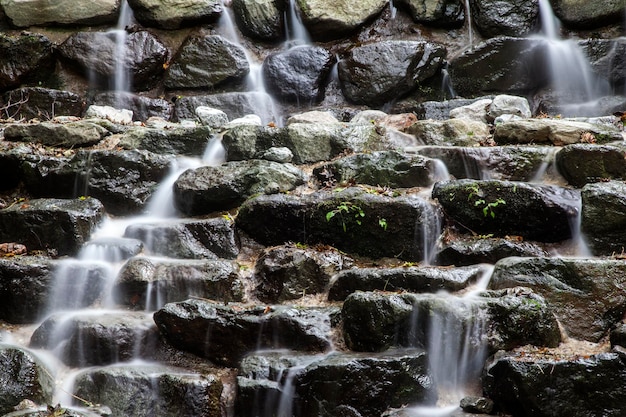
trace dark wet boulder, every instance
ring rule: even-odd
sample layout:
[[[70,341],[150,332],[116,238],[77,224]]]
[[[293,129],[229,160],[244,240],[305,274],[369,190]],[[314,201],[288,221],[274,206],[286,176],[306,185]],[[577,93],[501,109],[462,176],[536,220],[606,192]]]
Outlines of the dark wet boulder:
[[[626,185],[620,181],[611,181],[606,183],[602,182],[586,185],[582,191],[582,201],[581,230],[587,243],[594,255],[602,255],[622,254],[626,245],[626,197]]]
[[[4,209],[0,210],[0,242],[18,242],[25,245],[29,250],[54,250],[60,255],[69,255],[77,253],[79,249],[89,238],[104,215],[104,208],[101,202],[93,198],[85,198],[81,199],[34,199],[15,204]]]
[[[35,196],[69,198],[79,196],[83,198],[89,196],[100,199],[109,214],[124,214],[135,213],[143,209],[157,184],[168,174],[171,157],[154,154],[150,152],[138,150],[126,151],[92,150],[94,151],[78,151],[73,158],[35,157],[26,157],[21,165],[26,189]]]
[[[301,416],[308,417],[345,415],[352,416],[370,416],[379,415],[389,407],[398,407],[410,404],[434,404],[437,396],[435,384],[428,368],[428,358],[426,353],[418,349],[391,351],[376,354],[342,353],[332,354],[307,366],[296,378],[296,392],[302,402]],[[359,414],[344,414],[346,408]]]
[[[51,350],[58,349],[59,359],[68,366],[79,367],[103,365],[136,359],[140,354],[147,358],[153,352],[159,341],[159,336],[150,314],[142,312],[131,312],[125,311],[117,312],[109,311],[95,314],[73,313],[56,313],[48,317],[33,333],[30,340],[30,347]]]
[[[2,344],[0,348],[0,379],[2,383],[0,399],[0,413],[5,415],[14,411],[14,407],[23,400],[27,398],[36,403],[43,404],[51,404],[55,386],[55,382],[51,372],[33,353],[23,348]]]
[[[614,416],[623,416],[626,412],[626,365],[617,353],[602,353],[590,356],[556,358],[527,355],[521,357],[511,354],[498,355],[485,369],[484,382],[484,391],[492,399],[499,410],[521,417],[545,417],[549,416],[580,417],[593,415]]]
[[[219,373],[200,373],[182,369],[156,365],[128,365],[87,369],[77,375],[72,394],[78,399],[83,399],[95,404],[103,404],[111,409],[112,415],[146,417],[173,415],[182,417],[205,416],[217,416],[221,413],[220,398],[224,389]]]
[[[472,266],[457,268],[447,268],[424,266],[408,266],[392,268],[353,268],[340,272],[334,276],[329,291],[328,298],[332,301],[342,301],[355,291],[405,291],[419,293],[436,293],[442,290],[452,292],[461,290],[480,279],[483,274],[491,272],[488,268],[480,266]]]
[[[595,28],[602,27],[608,24],[620,22],[623,17],[624,5],[618,0],[608,0],[600,2],[590,2],[579,0],[555,0],[553,6],[555,15],[568,27],[581,29],[586,28]]]
[[[54,264],[48,258],[31,256],[20,256],[0,259],[0,319],[9,323],[19,324],[34,323],[40,320],[48,305],[49,298],[54,284]]]
[[[625,157],[626,149],[618,144],[614,145],[575,144],[566,146],[557,153],[556,157],[556,161],[559,171],[572,186],[581,187],[588,183],[604,181],[612,179],[626,179],[626,161]]]
[[[545,298],[552,308],[555,315],[569,336],[579,339],[597,342],[606,334],[608,330],[621,320],[626,310],[626,297],[624,293],[626,286],[626,265],[622,260],[561,258],[507,258],[499,261],[496,265],[489,286],[494,289],[499,289],[520,286],[528,287]]]
[[[193,36],[188,38],[180,48],[177,54],[170,63],[165,79],[165,87],[170,89],[191,88],[199,88],[210,89],[226,83],[242,81],[249,72],[250,68],[244,50],[239,46],[218,35],[209,35],[207,36]]]
[[[225,217],[212,218],[195,220],[188,219],[164,221],[155,223],[148,222],[129,225],[124,232],[125,237],[135,238],[143,241],[146,248],[152,255],[164,256],[173,258],[192,259],[214,259],[218,258],[235,259],[239,253],[238,239],[235,232],[232,220]]]
[[[26,124],[18,123],[7,125],[4,130],[4,136],[5,140],[32,143],[37,143],[46,146],[69,148],[85,147],[97,144],[111,134],[108,130],[97,124],[86,120],[63,123],[45,122]]]
[[[119,136],[119,146],[125,149],[140,149],[159,154],[169,154],[176,155],[197,156],[202,155],[212,137],[213,133],[212,129],[205,126],[187,127],[174,125],[170,128],[166,129],[151,127],[136,126],[129,129]]]
[[[193,1],[187,0],[178,0],[166,2],[155,0],[129,0],[129,4],[132,9],[137,20],[145,26],[167,29],[175,29],[201,23],[208,23],[217,21],[223,11],[222,3],[218,0]]]
[[[0,34],[0,56],[2,56],[3,63],[0,69],[0,91],[18,87],[27,82],[37,79],[42,80],[48,79],[54,68],[53,46],[51,41],[44,35],[32,33],[25,33],[15,36],[9,36],[4,34]]]
[[[193,353],[223,366],[237,367],[240,360],[246,353],[260,349],[291,349],[301,351],[322,352],[330,349],[331,318],[339,312],[334,308],[308,308],[284,306],[249,306],[233,303],[227,304],[210,302],[203,300],[191,299],[183,302],[167,304],[154,314],[154,319],[162,335],[168,343],[181,350]]]
[[[414,112],[419,120],[425,120],[429,119],[438,120],[448,120],[450,117],[450,111],[456,108],[469,105],[476,101],[484,99],[489,97],[481,97],[474,99],[457,98],[443,101],[423,101],[405,110]]]
[[[161,308],[167,303],[185,300],[190,297],[196,297],[226,302],[237,301],[242,301],[243,295],[243,286],[239,272],[239,266],[233,262],[220,260],[189,260],[185,261],[177,260],[170,261],[157,258],[153,259],[148,257],[136,257],[126,262],[119,274],[113,289],[114,297],[119,304],[138,309],[156,310]]]
[[[362,153],[339,158],[332,162],[317,166],[312,173],[323,184],[341,184],[350,183],[395,188],[402,188],[423,187],[431,185],[437,180],[440,173],[438,162],[432,159],[416,155],[409,155],[395,151],[380,151],[368,153]]]
[[[4,94],[4,102],[8,104],[5,112],[15,119],[30,119],[37,118],[41,120],[47,120],[52,119],[57,116],[82,116],[85,109],[85,100],[80,96],[70,91],[66,91],[39,87],[23,87],[8,92]]]
[[[173,111],[173,104],[169,101],[159,98],[153,98],[125,92],[105,92],[95,96],[91,102],[92,105],[108,106],[130,110],[133,114],[133,120],[145,122],[151,117],[160,117],[166,120],[171,118]]]
[[[450,61],[449,70],[450,75],[454,82],[454,90],[461,96],[476,96],[494,93],[522,94],[536,89],[546,82],[546,75],[540,72],[541,65],[532,64],[541,62],[543,51],[544,41],[538,38],[526,38],[496,37],[479,44]]]
[[[537,3],[533,1],[493,0],[478,0],[471,3],[471,15],[473,22],[480,33],[485,37],[508,36],[512,36],[519,37],[527,35],[535,30],[537,20],[539,12],[539,7]]]
[[[457,236],[444,243],[436,255],[436,262],[440,265],[453,265],[457,266],[472,265],[482,263],[493,264],[501,259],[514,256],[521,257],[545,257],[549,255],[547,251],[536,243],[513,237],[507,238],[495,238],[487,236]]]
[[[548,173],[548,169],[554,158],[554,148],[543,146],[497,146],[489,147],[427,146],[415,148],[415,152],[424,156],[442,161],[451,175],[458,179],[493,179],[519,181],[532,181],[544,173]]]
[[[527,344],[553,347],[559,345],[560,339],[558,324],[545,300],[528,289],[520,288],[512,290],[484,291],[472,297],[457,297],[444,295],[426,294],[371,292],[355,292],[347,297],[342,306],[343,332],[348,349],[371,352],[380,351],[396,346],[411,346],[430,347],[431,355],[443,349],[456,349],[460,354],[464,348],[472,349],[471,355],[481,355],[476,349],[487,349],[492,352],[501,349],[510,349]],[[431,340],[437,340],[444,345],[429,346]],[[440,332],[443,336],[439,338],[433,337]]]
[[[256,261],[254,272],[254,277],[258,283],[254,293],[261,302],[273,303],[296,299],[308,295],[322,293],[326,290],[333,276],[338,272],[353,265],[354,260],[336,250],[311,247],[294,247],[289,245],[270,248],[264,251]]]
[[[487,235],[492,234],[497,237],[514,236],[521,236],[526,239],[548,242],[562,241],[572,237],[572,223],[577,217],[580,206],[580,195],[578,191],[550,185],[538,185],[520,182],[488,180],[483,181],[471,180],[460,180],[436,183],[433,189],[433,198],[437,198],[448,216],[476,233]]]
[[[395,6],[407,8],[413,20],[417,22],[439,27],[457,27],[462,25],[465,19],[464,3],[460,0],[400,0],[393,3]]]
[[[329,244],[349,253],[375,258],[382,257],[396,257],[411,261],[419,261],[429,257],[434,240],[438,237],[435,229],[438,221],[438,214],[429,203],[414,195],[392,197],[374,193],[367,193],[362,189],[354,187],[338,192],[318,192],[301,196],[280,194],[268,196],[261,196],[248,200],[241,206],[236,221],[237,226],[254,239],[265,245],[276,245],[291,241],[307,244]],[[266,224],[272,224],[272,228],[268,228]]]
[[[204,106],[216,108],[220,109],[226,113],[230,120],[242,117],[249,114],[256,114],[262,117],[264,122],[268,122],[276,120],[277,116],[273,111],[273,105],[271,96],[266,93],[256,92],[228,92],[208,95],[188,96],[177,98],[175,102],[174,115],[174,120],[184,120],[186,119],[197,120],[198,118],[195,112],[197,107]]]
[[[76,32],[69,37],[59,46],[58,50],[63,58],[86,74],[92,74],[100,84],[106,86],[112,83],[120,65],[129,74],[133,90],[141,91],[153,88],[155,83],[162,75],[164,71],[164,65],[168,59],[169,52],[166,46],[151,32],[141,30],[128,33],[125,39],[123,62],[119,63],[118,53],[116,43],[116,34],[112,32]]]
[[[387,4],[387,0],[365,0],[355,3],[348,0],[342,0],[334,2],[315,0],[296,0],[303,23],[313,38],[317,40],[326,40],[339,38],[352,32],[381,13],[383,9]]]
[[[283,9],[285,5],[281,2],[276,0],[233,0],[232,5],[237,26],[246,36],[259,39],[273,41],[280,40],[283,38],[284,24],[284,14]]]
[[[347,99],[353,103],[374,106],[379,106],[408,94],[417,88],[419,84],[436,74],[442,66],[447,50],[442,46],[434,43],[417,41],[382,41],[355,47],[338,63],[338,69],[342,90]]]
[[[292,165],[260,160],[253,160],[249,161],[236,161],[228,162],[216,167],[207,166],[198,168],[194,170],[188,170],[181,174],[174,184],[174,204],[184,215],[200,215],[233,208],[241,204],[248,198],[256,194],[274,194],[289,191],[304,183],[304,172]]]
[[[106,0],[95,2],[77,2],[70,0],[63,0],[52,3],[44,3],[29,1],[5,1],[2,5],[5,13],[12,25],[26,28],[32,26],[63,25],[64,26],[87,25],[110,24],[115,23],[120,10],[120,5],[118,1],[112,0]]]
[[[285,129],[281,127],[262,126],[254,125],[238,125],[230,128],[225,131],[222,139],[222,143],[225,149],[228,161],[238,161],[258,158],[270,148],[284,146],[287,142]]]
[[[335,57],[325,48],[314,46],[298,46],[287,50],[270,54],[265,59],[262,67],[265,86],[270,93],[282,100],[303,105],[320,101],[324,96],[327,79],[335,62]]]

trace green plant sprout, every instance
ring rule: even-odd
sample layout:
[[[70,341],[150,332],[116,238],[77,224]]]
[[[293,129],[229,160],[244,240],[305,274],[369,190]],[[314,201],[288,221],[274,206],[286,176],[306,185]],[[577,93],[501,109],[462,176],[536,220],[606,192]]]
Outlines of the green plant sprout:
[[[336,206],[336,208],[326,213],[326,219],[328,223],[333,217],[335,217],[338,213],[341,219],[342,228],[345,233],[347,229],[345,221],[344,216],[353,215],[355,221],[358,225],[362,225],[362,218],[366,216],[363,210],[360,206],[348,201],[344,201]]]

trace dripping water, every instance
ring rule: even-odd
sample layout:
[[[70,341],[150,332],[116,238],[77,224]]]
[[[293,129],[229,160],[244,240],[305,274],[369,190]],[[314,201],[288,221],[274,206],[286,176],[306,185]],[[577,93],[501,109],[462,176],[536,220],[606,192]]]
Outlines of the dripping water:
[[[289,48],[294,46],[311,44],[311,39],[307,30],[302,21],[298,7],[295,0],[289,0],[289,4],[288,9],[285,13],[286,31],[286,46]]]
[[[474,40],[474,33],[473,29],[471,11],[470,4],[470,0],[464,0],[464,4],[466,19],[466,23],[468,34],[468,44],[469,42],[468,48],[471,49],[473,48]]]

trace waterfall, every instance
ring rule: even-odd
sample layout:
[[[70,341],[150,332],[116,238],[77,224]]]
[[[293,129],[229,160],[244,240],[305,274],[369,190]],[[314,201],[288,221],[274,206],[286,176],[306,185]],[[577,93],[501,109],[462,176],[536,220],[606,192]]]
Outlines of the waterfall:
[[[593,73],[588,60],[581,48],[575,40],[560,38],[560,23],[551,6],[549,0],[539,0],[540,30],[541,37],[546,41],[546,62],[551,87],[557,94],[560,101],[567,100],[563,107],[567,113],[577,114],[580,107],[588,110],[594,107],[594,101],[609,93],[608,82],[599,80]]]
[[[470,0],[464,0],[466,19],[466,23],[468,34],[468,43],[469,43],[468,47],[471,49],[473,48],[474,38],[473,28],[472,21],[470,5]]]
[[[301,19],[297,5],[295,0],[289,0],[288,11],[287,9],[285,17],[286,27],[286,43],[287,47],[310,44],[312,42],[309,34]]]
[[[127,0],[122,0],[120,7],[120,13],[115,30],[110,31],[114,37],[115,41],[114,60],[114,73],[112,77],[112,83],[115,94],[115,108],[124,108],[125,104],[124,93],[132,91],[132,76],[131,71],[128,67],[128,56],[129,52],[126,45],[128,36],[126,29],[133,21],[134,18],[132,10],[129,5]]]

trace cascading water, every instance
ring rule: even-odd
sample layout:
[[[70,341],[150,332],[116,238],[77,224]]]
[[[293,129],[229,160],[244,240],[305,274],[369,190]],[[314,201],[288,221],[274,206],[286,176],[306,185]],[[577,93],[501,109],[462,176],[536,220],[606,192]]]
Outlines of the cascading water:
[[[588,114],[589,110],[594,108],[596,100],[610,93],[608,83],[594,75],[587,58],[575,40],[560,38],[560,22],[554,14],[549,0],[539,0],[539,12],[541,27],[540,33],[546,44],[546,64],[548,68],[550,85],[557,95],[564,113],[569,115]]]
[[[133,22],[134,18],[132,10],[129,5],[127,0],[122,0],[120,7],[120,15],[115,29],[109,32],[112,34],[115,40],[114,62],[115,70],[110,83],[115,93],[115,108],[124,108],[125,105],[124,94],[132,90],[132,76],[127,64],[128,60],[127,58],[128,52],[126,44],[128,36],[126,28]]]
[[[306,45],[311,43],[311,39],[309,34],[301,19],[296,2],[296,0],[289,0],[288,10],[285,12],[286,32],[286,44],[288,48],[291,47],[301,45]]]
[[[471,49],[473,48],[474,40],[474,34],[472,20],[470,4],[470,0],[465,0],[464,2],[465,14],[466,23],[468,34],[468,48]]]

